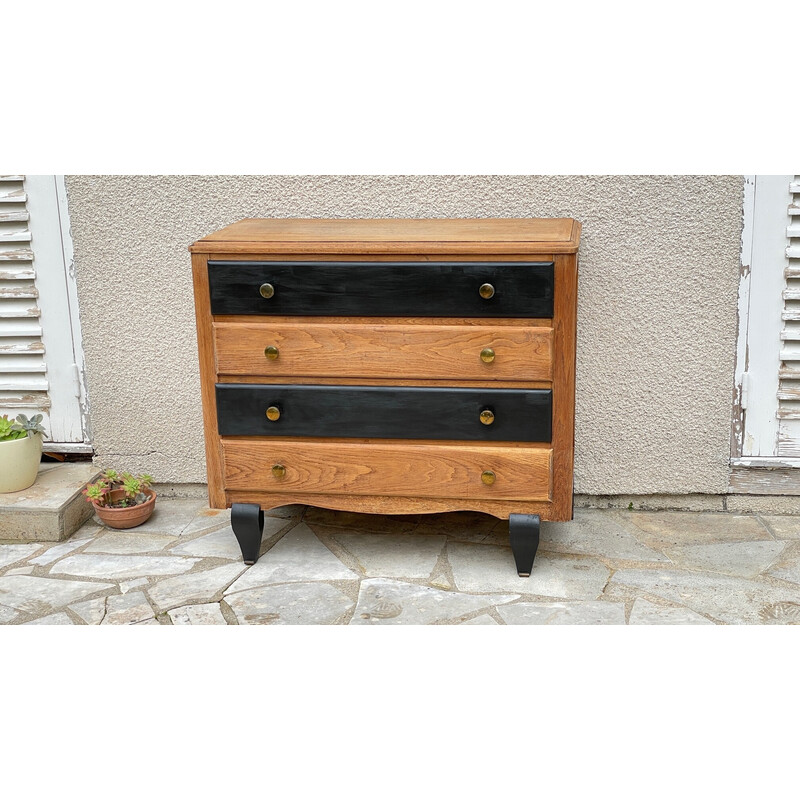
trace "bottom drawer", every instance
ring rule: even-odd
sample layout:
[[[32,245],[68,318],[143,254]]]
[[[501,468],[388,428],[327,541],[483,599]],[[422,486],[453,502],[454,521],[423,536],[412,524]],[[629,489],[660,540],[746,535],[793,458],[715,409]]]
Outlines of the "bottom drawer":
[[[223,440],[225,489],[323,494],[381,495],[388,496],[533,500],[550,501],[552,492],[552,448],[530,447],[380,443],[283,441],[241,438]]]

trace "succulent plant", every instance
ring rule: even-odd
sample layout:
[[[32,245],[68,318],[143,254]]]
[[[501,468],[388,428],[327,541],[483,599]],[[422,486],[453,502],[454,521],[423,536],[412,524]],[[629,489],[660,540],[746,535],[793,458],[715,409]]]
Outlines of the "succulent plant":
[[[131,507],[145,502],[150,498],[146,491],[152,486],[153,478],[148,474],[142,474],[135,476],[128,472],[119,473],[112,469],[107,469],[95,483],[87,485],[82,492],[88,501],[101,506],[114,507]],[[110,503],[110,493],[118,489],[124,489],[126,497],[115,503]]]
[[[20,430],[24,431],[25,435],[32,437],[36,432],[46,436],[45,428],[40,424],[43,418],[42,414],[37,414],[29,419],[23,414],[19,414],[16,418],[16,424]]]
[[[9,419],[7,415],[0,416],[0,442],[12,441],[26,437],[26,432],[24,428],[16,422]]]

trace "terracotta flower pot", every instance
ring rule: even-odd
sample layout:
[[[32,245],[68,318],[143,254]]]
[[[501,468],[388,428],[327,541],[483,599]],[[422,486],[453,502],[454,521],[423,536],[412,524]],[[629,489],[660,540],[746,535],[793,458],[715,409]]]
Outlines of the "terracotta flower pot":
[[[37,433],[32,436],[28,436],[15,440],[0,442],[0,493],[7,493],[21,491],[29,487],[35,482],[41,460],[42,446],[42,435]]]
[[[102,506],[93,501],[94,510],[101,521],[109,527],[117,529],[124,529],[136,527],[146,522],[152,514],[157,494],[148,488],[144,493],[150,496],[147,501],[141,504],[125,508],[113,508]],[[109,493],[110,502],[117,502],[126,496],[124,489],[116,489]]]

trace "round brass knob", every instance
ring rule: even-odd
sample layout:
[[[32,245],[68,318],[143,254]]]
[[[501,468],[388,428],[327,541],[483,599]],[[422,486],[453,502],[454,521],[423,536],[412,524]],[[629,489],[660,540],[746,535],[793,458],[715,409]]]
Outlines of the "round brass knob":
[[[495,357],[495,351],[491,348],[486,348],[481,351],[480,356],[481,360],[485,363],[490,363],[494,361]]]
[[[284,465],[280,464],[274,464],[271,469],[272,475],[276,478],[283,478],[286,473],[286,469]]]
[[[267,359],[272,360],[276,360],[279,355],[279,351],[277,347],[273,346],[266,347],[264,352]]]
[[[275,421],[279,419],[281,415],[281,412],[279,408],[275,406],[270,406],[266,411],[267,418],[271,421]]]
[[[487,470],[482,472],[481,477],[482,482],[487,485],[491,485],[495,482],[496,478],[495,474],[492,470]]]
[[[273,297],[275,293],[275,290],[272,284],[268,283],[265,283],[260,286],[260,292],[261,296],[268,299]]]
[[[494,422],[495,416],[493,412],[489,409],[483,409],[480,414],[480,420],[482,424],[486,425],[490,425]]]
[[[495,290],[492,284],[486,283],[480,286],[479,292],[481,297],[485,299],[489,299],[493,297],[495,293]]]

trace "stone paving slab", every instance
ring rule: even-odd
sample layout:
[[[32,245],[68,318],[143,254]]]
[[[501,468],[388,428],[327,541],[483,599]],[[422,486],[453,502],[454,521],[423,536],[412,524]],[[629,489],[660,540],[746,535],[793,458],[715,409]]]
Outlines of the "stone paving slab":
[[[441,535],[420,536],[415,534],[382,534],[356,533],[354,534],[338,534],[331,537],[356,558],[362,571],[369,577],[427,578],[431,575],[448,537]]]
[[[518,599],[519,595],[511,594],[473,595],[455,592],[449,592],[400,581],[375,578],[362,581],[356,608],[350,624],[429,624],[456,621],[479,610],[486,609]]]
[[[46,552],[36,558],[30,559],[29,563],[38,566],[46,566],[87,544],[86,540],[76,539],[78,540],[71,540],[49,547]]]
[[[731,542],[693,545],[664,549],[676,567],[695,570],[699,569],[747,578],[753,578],[765,571],[780,555],[785,547],[785,543],[769,540],[765,541]]]
[[[767,573],[770,576],[796,584],[800,584],[800,544],[794,542],[787,545],[785,550],[781,556]]]
[[[227,592],[235,592],[269,584],[296,582],[343,580],[357,580],[361,576],[344,565],[317,537],[307,525],[300,523],[258,560]]]
[[[242,556],[241,550],[232,528],[229,524],[213,532],[182,542],[171,549],[170,553],[190,556],[223,558],[231,560],[241,560]],[[262,540],[268,539],[287,526],[287,520],[282,518],[265,518]]]
[[[625,615],[624,604],[620,602],[590,601],[562,602],[534,603],[524,602],[511,605],[498,607],[497,611],[506,623],[512,625],[625,625]]]
[[[189,536],[203,532],[211,531],[230,524],[230,509],[213,509],[204,506],[197,510],[194,517],[182,531],[181,536]]]
[[[624,526],[617,515],[604,511],[589,509],[575,509],[573,521],[564,523],[550,522],[542,523],[541,527],[539,551],[590,555],[607,559],[611,561],[632,561],[656,563],[669,563],[669,558],[659,551],[640,542],[632,532],[629,526]]]
[[[203,571],[161,580],[148,588],[147,592],[151,600],[159,611],[164,611],[181,606],[210,602],[214,599],[246,569],[244,563],[228,564]]]
[[[119,588],[121,593],[124,594],[133,589],[138,587],[145,586],[149,583],[149,577],[144,577],[140,578],[136,578],[129,580],[119,582]]]
[[[226,625],[227,623],[222,613],[218,603],[208,603],[210,604],[189,605],[174,609],[168,612],[168,614],[174,625]]]
[[[589,557],[570,557],[547,554],[537,554],[530,578],[520,578],[517,573],[511,549],[488,545],[447,543],[447,555],[451,565],[456,587],[459,591],[472,592],[510,591],[527,594],[567,599],[598,599],[612,572],[597,559]]]
[[[87,546],[82,552],[86,554],[95,553],[120,555],[131,554],[142,554],[156,552],[162,550],[169,545],[174,544],[174,538],[170,536],[137,532],[112,531],[100,536]]]
[[[35,567],[32,565],[28,565],[28,566],[12,568],[5,571],[5,575],[30,575],[35,571]]]
[[[155,508],[152,515],[148,521],[132,530],[144,534],[159,534],[171,536],[180,536],[189,525],[195,522],[197,514],[208,507],[205,501],[194,499],[169,499],[157,498]],[[102,526],[102,522],[95,516],[95,521]]]
[[[760,518],[777,540],[795,540],[800,539],[800,516],[779,516],[761,515]],[[796,498],[796,502],[800,505],[800,498]]]
[[[134,624],[155,617],[154,611],[141,591],[135,591],[124,595],[111,596],[107,598],[106,613],[101,624],[105,625],[112,624]]]
[[[657,605],[642,598],[637,598],[634,602],[628,624],[633,625],[691,625],[702,624],[709,625],[714,623],[705,617],[687,608],[679,608]]]
[[[72,625],[74,624],[71,618],[64,612],[60,612],[40,618],[24,623],[27,625]]]
[[[0,543],[0,623],[140,625],[316,624],[624,624],[627,608],[629,624],[800,624],[800,517],[729,514],[577,509],[572,523],[542,523],[542,541],[531,578],[518,578],[508,540],[507,521],[472,512],[393,517],[340,513],[290,505],[267,513],[263,548],[267,548],[256,565],[245,567],[230,525],[230,511],[209,509],[205,500],[159,499],[159,517],[138,529],[114,532],[90,520],[66,542]]]
[[[757,624],[776,619],[774,607],[782,603],[800,603],[800,592],[795,588],[779,588],[767,583],[716,574],[678,570],[658,570],[624,569],[616,572],[610,582],[611,586],[618,585],[625,586],[688,608],[698,613],[718,621],[730,624]]]
[[[652,548],[674,547],[684,545],[707,544],[711,543],[766,540],[771,538],[767,529],[755,516],[709,512],[701,513],[671,512],[622,512],[607,512],[615,515],[621,524],[626,525],[640,541]]]
[[[87,624],[92,625],[100,625],[106,613],[106,602],[107,598],[101,597],[67,606],[70,610],[74,612]]]
[[[28,544],[14,544],[0,545],[0,569],[3,569],[18,562],[23,561],[34,553],[38,552],[43,546],[38,543],[30,543]]]
[[[170,556],[122,555],[79,554],[65,557],[50,570],[51,576],[60,575],[114,579],[120,579],[144,576],[156,576],[180,574],[189,571],[199,559],[182,558]]]
[[[0,604],[11,607],[28,614],[44,615],[104,590],[110,590],[115,588],[113,584],[106,582],[72,581],[22,575],[0,577]]]
[[[334,624],[341,621],[351,610],[355,604],[344,592],[324,582],[297,583],[269,586],[262,586],[226,596],[225,601],[234,613],[240,624],[298,624],[305,625]]]

